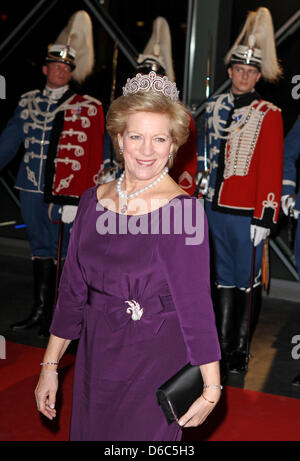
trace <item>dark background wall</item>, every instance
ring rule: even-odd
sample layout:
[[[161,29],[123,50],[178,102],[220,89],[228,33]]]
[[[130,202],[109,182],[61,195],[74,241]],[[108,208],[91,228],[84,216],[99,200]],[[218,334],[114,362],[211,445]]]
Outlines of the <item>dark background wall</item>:
[[[21,94],[32,89],[43,87],[45,82],[41,70],[48,44],[55,41],[59,33],[66,25],[72,14],[81,8],[89,11],[83,0],[58,0],[54,2],[47,0],[39,13],[34,15],[25,30],[29,32],[25,38],[21,33],[17,33],[13,40],[0,51],[0,74],[6,78],[6,99],[0,99],[0,133],[11,116]],[[182,93],[184,81],[184,72],[187,26],[188,0],[94,0],[95,4],[99,3],[103,5],[138,53],[142,52],[152,32],[152,22],[158,16],[164,16],[170,25],[174,66],[177,84]],[[260,6],[268,7],[273,17],[275,31],[279,29],[300,7],[299,0],[267,0],[263,2],[255,0],[220,0],[218,14],[218,39],[216,44],[215,82],[217,86],[226,80],[227,76],[223,63],[224,43],[230,47],[241,29],[249,10],[255,10]],[[278,84],[272,85],[260,82],[257,88],[263,98],[271,101],[282,109],[285,131],[289,130],[299,114],[299,100],[293,99],[291,94],[294,86],[291,81],[293,76],[300,75],[300,29],[278,47],[278,53],[285,75]],[[78,91],[89,94],[101,100],[106,111],[111,98],[113,42],[91,13],[93,25],[96,63],[93,74]],[[6,40],[30,11],[40,3],[36,0],[28,0],[21,2],[14,0],[0,0],[0,50]],[[19,210],[14,211],[15,205],[9,201],[7,194],[1,185],[0,190],[0,221],[14,220],[16,212],[20,221]],[[119,94],[126,78],[133,71],[133,67],[119,51],[117,74],[116,96]],[[23,151],[21,146],[16,157],[1,175],[13,186],[13,180],[7,172],[16,173]],[[2,227],[0,235],[26,238],[25,231],[15,231]],[[198,0],[197,6],[205,11],[208,0]],[[195,68],[196,77],[203,78],[204,69]],[[285,233],[286,225],[283,218],[281,222],[281,233]],[[199,52],[206,55],[207,51],[200,43]],[[45,13],[43,19],[35,26],[39,16]]]
[[[58,0],[55,5],[11,53],[7,59],[0,65],[0,74],[5,76],[7,85],[7,100],[0,100],[0,131],[5,124],[19,98],[20,94],[34,88],[43,86],[44,80],[40,69],[49,43],[54,41],[59,33],[65,26],[71,15],[78,9],[88,9],[83,1],[75,0],[71,2],[64,0]],[[151,34],[153,21],[158,15],[165,16],[171,28],[174,66],[177,84],[182,91],[183,84],[186,32],[188,1],[176,0],[143,0],[107,0],[102,2],[111,16],[140,54]],[[300,30],[277,49],[284,71],[284,79],[277,86],[261,84],[259,88],[264,98],[269,99],[283,108],[286,130],[292,124],[298,111],[298,101],[291,99],[291,79],[293,75],[300,75]],[[299,0],[267,0],[263,2],[252,0],[221,0],[221,4],[226,17],[230,17],[227,10],[231,8],[231,23],[229,28],[223,29],[222,16],[219,18],[220,28],[219,42],[226,40],[231,44],[239,32],[249,10],[254,10],[259,6],[267,6],[272,14],[276,31],[299,7]],[[95,72],[86,82],[81,90],[101,99],[105,108],[110,102],[113,42],[91,14],[94,28],[94,38],[96,59]],[[29,0],[24,2],[2,0],[0,6],[0,45],[4,41],[26,15],[37,5],[37,1]],[[117,95],[126,76],[132,72],[132,66],[120,52],[118,62]],[[219,85],[226,77],[226,73],[222,62],[218,62],[216,80]],[[0,59],[10,51],[18,39],[23,37],[19,33],[11,44],[0,53]],[[230,31],[230,37],[225,37],[222,29]],[[45,7],[51,5],[51,1],[47,1]],[[34,16],[30,27],[38,17]],[[203,0],[198,0],[202,4]]]

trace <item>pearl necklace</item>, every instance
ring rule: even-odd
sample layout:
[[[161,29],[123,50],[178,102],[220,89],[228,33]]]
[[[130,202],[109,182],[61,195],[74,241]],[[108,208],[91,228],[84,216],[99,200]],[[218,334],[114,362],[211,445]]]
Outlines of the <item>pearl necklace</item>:
[[[127,204],[128,200],[134,197],[151,188],[155,185],[165,177],[169,170],[166,166],[163,171],[159,177],[151,183],[135,192],[131,193],[127,195],[127,191],[121,191],[121,186],[123,182],[125,174],[125,172],[124,171],[118,180],[116,186],[116,190],[118,194],[121,199],[125,200],[125,202],[122,206],[121,210],[120,210],[122,214],[126,213],[128,205]]]

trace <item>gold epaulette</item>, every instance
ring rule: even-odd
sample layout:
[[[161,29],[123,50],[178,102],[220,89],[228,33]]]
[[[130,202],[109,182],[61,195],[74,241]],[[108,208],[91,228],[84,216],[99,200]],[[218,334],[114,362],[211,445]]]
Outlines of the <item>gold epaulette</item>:
[[[34,89],[36,90],[32,90],[25,93],[21,95],[21,99],[22,98],[32,95],[33,95],[40,92],[40,90],[38,89]]]
[[[102,102],[99,100],[91,96],[87,95],[83,95],[83,98],[87,99],[88,101],[96,103],[98,105],[102,105]]]
[[[281,112],[281,109],[269,101],[263,100],[261,100],[259,104],[261,105],[263,104],[267,106],[267,109],[271,109],[271,110],[275,111],[277,110]]]

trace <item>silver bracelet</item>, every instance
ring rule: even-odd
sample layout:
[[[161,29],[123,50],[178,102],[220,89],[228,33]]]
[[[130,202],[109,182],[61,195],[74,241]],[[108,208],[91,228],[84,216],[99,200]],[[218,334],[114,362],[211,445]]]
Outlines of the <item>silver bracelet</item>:
[[[40,375],[47,374],[54,374],[58,375],[58,372],[51,371],[53,372],[50,371],[48,372],[41,372]]]
[[[203,384],[203,388],[209,388],[213,389],[222,390],[223,388],[223,386],[221,385],[211,385]]]
[[[56,362],[43,362],[39,364],[42,366],[45,365],[57,365],[60,363]]]

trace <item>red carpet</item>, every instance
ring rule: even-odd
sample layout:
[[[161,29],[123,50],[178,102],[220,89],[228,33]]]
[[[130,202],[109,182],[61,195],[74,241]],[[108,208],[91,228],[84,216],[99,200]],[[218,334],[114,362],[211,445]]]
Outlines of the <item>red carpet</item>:
[[[61,361],[60,372],[61,392],[59,392],[57,409],[60,408],[56,420],[51,421],[44,417],[37,411],[34,396],[34,390],[37,384],[40,371],[40,364],[44,354],[44,350],[15,343],[6,342],[6,360],[0,360],[0,406],[1,410],[0,427],[0,441],[59,441],[68,440],[70,415],[71,409],[72,387],[73,368],[71,365],[74,361],[74,356],[66,354]]]
[[[0,426],[0,441],[68,441],[69,425],[71,408],[73,368],[74,356],[66,354],[60,363],[60,377],[61,389],[57,401],[58,414],[56,420],[50,421],[40,415],[35,406],[34,391],[40,370],[40,365],[43,355],[42,349],[7,342],[7,359],[0,361],[0,407],[1,411]],[[226,387],[221,401],[201,428],[185,431],[184,440],[195,441],[203,440],[220,441],[300,441],[300,400],[230,387]]]

